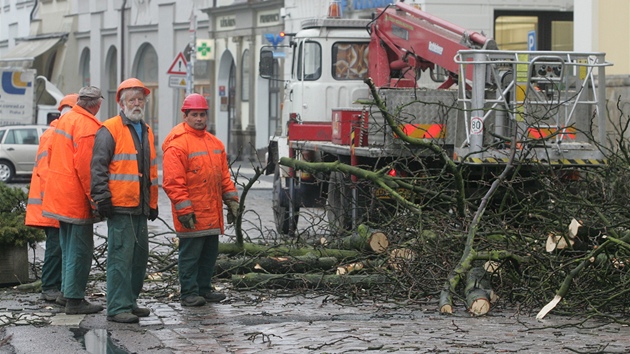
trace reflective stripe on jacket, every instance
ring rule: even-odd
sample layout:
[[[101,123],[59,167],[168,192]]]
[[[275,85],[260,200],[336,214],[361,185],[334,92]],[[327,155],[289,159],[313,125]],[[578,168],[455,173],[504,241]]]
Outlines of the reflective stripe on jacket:
[[[79,105],[75,105],[72,109],[60,118],[50,140],[50,145],[48,149],[49,163],[49,171],[45,186],[45,197],[43,201],[43,215],[62,221],[75,224],[89,224],[94,222],[93,207],[90,196],[90,164],[96,131],[100,128],[101,122],[93,115]]]
[[[51,141],[50,139],[57,124],[58,120],[56,119],[50,123],[50,127],[44,132],[40,138],[36,158],[35,165],[33,169],[28,197],[28,201],[26,209],[25,222],[25,226],[42,227],[50,227],[59,228],[59,221],[55,219],[44,217],[42,214],[42,203],[44,194],[45,182],[48,172],[48,149]]]
[[[195,237],[222,234],[224,230],[223,209],[223,201],[230,200],[238,201],[238,193],[231,179],[223,143],[217,138],[208,132],[193,129],[185,123],[181,123],[172,129],[163,144],[163,188],[171,201],[174,225],[178,236],[183,237]],[[194,229],[187,229],[182,226],[177,217],[188,214],[194,212],[197,222]]]
[[[141,144],[129,119],[120,115],[105,121],[101,130],[97,133],[93,157],[91,165],[92,175],[92,198],[97,202],[111,197],[115,212],[138,215],[143,214],[148,216],[150,208],[157,209],[158,193],[158,175],[157,162],[154,141],[154,136],[150,128],[144,122],[142,131],[143,137]]]

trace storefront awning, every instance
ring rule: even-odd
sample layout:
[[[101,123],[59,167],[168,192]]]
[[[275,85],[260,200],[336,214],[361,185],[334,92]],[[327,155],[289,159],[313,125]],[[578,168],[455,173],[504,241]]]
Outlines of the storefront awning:
[[[0,62],[4,64],[7,62],[32,62],[34,59],[50,50],[63,39],[58,37],[56,38],[49,38],[29,40],[21,42],[0,58]]]

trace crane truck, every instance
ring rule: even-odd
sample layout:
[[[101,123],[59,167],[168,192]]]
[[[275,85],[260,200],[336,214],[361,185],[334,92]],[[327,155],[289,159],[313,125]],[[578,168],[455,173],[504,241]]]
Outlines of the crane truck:
[[[282,234],[295,233],[300,207],[326,207],[329,223],[339,230],[348,229],[366,214],[358,211],[358,206],[371,203],[362,199],[382,196],[378,190],[371,190],[362,197],[349,197],[355,180],[337,171],[321,178],[277,164],[280,158],[289,157],[306,161],[338,161],[375,170],[386,166],[403,154],[401,140],[384,121],[382,113],[365,104],[371,97],[364,79],[371,78],[388,109],[397,112],[398,123],[404,133],[440,145],[456,164],[465,164],[471,170],[485,171],[507,163],[512,145],[518,146],[516,159],[524,164],[543,164],[549,166],[598,165],[607,162],[600,147],[606,145],[605,92],[605,53],[538,51],[504,51],[498,49],[495,41],[438,18],[403,2],[377,9],[371,20],[328,18],[304,20],[300,31],[291,36],[292,60],[290,77],[285,83],[281,133],[269,140],[267,173],[274,175],[272,200],[277,231]],[[262,78],[270,78],[274,52],[261,48],[259,68]],[[431,153],[426,154],[426,164],[431,161]]]

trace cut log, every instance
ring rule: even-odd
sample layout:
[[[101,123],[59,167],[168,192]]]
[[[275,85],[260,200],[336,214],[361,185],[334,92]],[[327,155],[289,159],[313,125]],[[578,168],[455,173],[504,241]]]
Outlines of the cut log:
[[[218,277],[228,277],[232,275],[254,272],[281,273],[302,273],[311,271],[329,271],[335,269],[339,262],[336,257],[317,257],[310,255],[305,256],[287,257],[261,257],[232,259],[226,258],[217,260],[216,264],[215,273]]]
[[[244,243],[243,248],[242,248],[235,244],[231,243],[219,243],[219,253],[234,256],[246,254],[250,256],[305,256],[310,254],[319,257],[334,257],[339,260],[348,259],[354,259],[361,256],[360,252],[351,250],[330,249],[321,247],[317,248],[305,246],[298,248],[293,248],[285,246],[261,245],[262,244]]]
[[[484,270],[489,273],[494,273],[499,269],[500,265],[500,263],[495,261],[486,261],[484,265]]]
[[[415,251],[407,248],[397,248],[390,251],[389,259],[388,264],[391,269],[398,271],[404,269],[404,267],[415,259],[417,255]]]
[[[452,295],[447,291],[442,291],[441,293],[439,305],[439,309],[440,313],[453,314],[452,297]]]
[[[547,252],[551,253],[556,250],[561,250],[569,247],[569,244],[572,246],[575,244],[575,239],[570,236],[567,237],[550,232],[548,235],[545,247]],[[568,238],[569,243],[567,243]]]
[[[364,264],[361,262],[354,262],[356,263],[352,263],[345,265],[338,266],[336,274],[339,275],[344,275],[356,272],[361,270],[364,268]]]
[[[242,275],[236,275],[232,276],[232,283],[235,288],[242,289],[265,288],[298,288],[302,287],[307,288],[328,288],[349,285],[358,286],[362,288],[372,288],[381,286],[388,283],[387,276],[377,274],[367,275],[345,275],[341,276],[335,275],[309,274],[273,274],[249,273]]]
[[[574,239],[577,237],[579,230],[582,226],[582,224],[574,218],[573,218],[571,222],[568,227],[568,234],[569,238]]]
[[[362,224],[358,226],[356,231],[349,236],[342,238],[338,243],[338,247],[342,249],[362,251],[363,252],[369,252],[379,254],[385,252],[389,246],[389,241],[387,235],[383,232],[379,230],[374,230]],[[328,246],[331,244],[331,240],[321,236],[320,241],[321,246]]]
[[[470,313],[476,316],[485,315],[490,311],[491,306],[490,299],[489,295],[487,291],[482,289],[474,289],[468,293],[466,298],[467,304],[467,308]]]
[[[491,309],[490,294],[492,290],[490,275],[483,267],[473,267],[467,274],[465,292],[467,307],[469,312],[477,316],[486,314]]]

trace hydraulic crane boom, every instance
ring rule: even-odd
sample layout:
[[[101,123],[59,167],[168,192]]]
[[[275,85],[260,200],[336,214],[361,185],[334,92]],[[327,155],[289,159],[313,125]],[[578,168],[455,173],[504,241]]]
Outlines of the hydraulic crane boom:
[[[497,49],[496,42],[476,32],[471,32],[402,2],[398,2],[394,5],[378,11],[378,15],[371,24],[370,30],[371,40],[369,50],[369,74],[377,87],[414,87],[421,72],[427,69],[434,70],[436,64],[449,71],[449,78],[439,88],[448,88],[457,82],[456,78],[459,72],[459,65],[455,63],[454,58],[459,50],[472,49]]]

